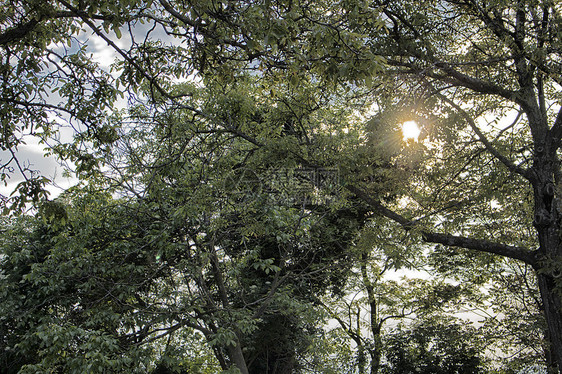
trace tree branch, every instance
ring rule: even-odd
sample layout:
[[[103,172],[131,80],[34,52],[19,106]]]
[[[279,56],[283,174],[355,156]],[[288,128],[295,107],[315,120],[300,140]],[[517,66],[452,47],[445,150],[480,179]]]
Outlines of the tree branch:
[[[469,75],[462,73],[452,67],[449,63],[439,61],[434,62],[434,66],[442,70],[446,74],[442,75],[433,73],[426,74],[430,77],[452,84],[465,87],[480,93],[493,94],[500,96],[511,101],[516,102],[521,105],[526,104],[519,99],[518,91],[515,91],[506,89],[487,81],[469,76]]]
[[[530,170],[524,169],[516,165],[509,159],[498,151],[485,136],[476,124],[473,118],[464,110],[450,99],[441,94],[437,94],[437,96],[447,103],[463,116],[465,120],[477,135],[479,139],[484,145],[487,151],[491,153],[495,157],[512,172],[523,176],[526,180],[532,181],[534,177],[532,172]]]
[[[155,88],[162,96],[175,102],[179,96],[173,96],[167,91],[156,81],[156,77],[152,76],[131,57],[120,48],[109,38],[82,12],[78,9],[72,6],[71,4],[64,0],[59,0],[59,2],[77,15],[86,24],[91,28],[93,32],[101,38],[137,71],[150,83],[151,87]],[[189,105],[177,103],[181,108],[189,110],[197,114],[202,115],[201,111]]]
[[[204,35],[211,38],[215,39],[219,44],[226,44],[231,46],[240,48],[247,51],[247,45],[231,38],[230,39],[226,39],[213,34],[212,32],[206,29],[206,25],[199,20],[195,21],[185,16],[173,8],[173,7],[168,1],[164,0],[159,0],[160,3],[164,8],[167,11],[174,17],[186,25],[192,27],[194,31],[199,32]],[[253,52],[256,53],[254,57],[262,54],[261,53]]]
[[[323,307],[326,312],[339,323],[344,332],[351,338],[352,338],[359,347],[365,344],[365,339],[352,329],[351,324],[351,319],[349,325],[336,313],[317,297],[314,297],[314,300]]]
[[[483,239],[476,239],[435,232],[421,229],[422,238],[425,242],[459,247],[498,255],[522,261],[534,267],[536,266],[536,261],[535,252],[523,247],[506,245]],[[407,231],[419,226],[419,222],[410,220],[399,214],[385,207],[378,201],[372,198],[364,191],[354,186],[350,185],[347,189],[369,205],[376,212],[400,224]]]
[[[66,12],[62,11],[49,16],[43,15],[37,16],[24,23],[21,23],[0,33],[0,46],[4,46],[24,38],[34,31],[41,22],[48,20],[53,20],[63,18],[72,18],[79,17],[78,13],[86,17],[86,12],[76,9],[77,12]],[[115,17],[100,15],[89,15],[88,17],[98,20],[111,20]]]
[[[525,248],[516,246],[511,246],[482,239],[477,239],[469,238],[447,234],[438,233],[427,231],[422,231],[421,233],[424,241],[433,243],[464,248],[498,255],[522,261],[534,267],[536,264],[535,254]]]
[[[441,61],[424,61],[443,72],[436,71],[429,67],[421,67],[410,62],[405,62],[399,61],[387,56],[387,63],[391,66],[409,68],[408,74],[419,74],[456,86],[464,87],[480,93],[490,94],[494,94],[521,105],[526,104],[521,99],[517,91],[506,89],[487,81],[473,77],[460,72],[452,67],[453,64]]]
[[[25,37],[34,30],[40,21],[36,19],[32,19],[25,23],[17,25],[17,27],[11,28],[0,34],[0,46],[4,46],[14,41],[19,40]]]

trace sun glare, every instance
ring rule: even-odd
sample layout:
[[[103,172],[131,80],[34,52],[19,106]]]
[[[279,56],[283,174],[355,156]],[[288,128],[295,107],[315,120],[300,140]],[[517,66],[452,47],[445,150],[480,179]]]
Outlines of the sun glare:
[[[420,129],[416,122],[414,121],[408,121],[403,123],[402,127],[402,131],[404,140],[407,140],[412,139],[416,141],[417,141],[420,134]]]

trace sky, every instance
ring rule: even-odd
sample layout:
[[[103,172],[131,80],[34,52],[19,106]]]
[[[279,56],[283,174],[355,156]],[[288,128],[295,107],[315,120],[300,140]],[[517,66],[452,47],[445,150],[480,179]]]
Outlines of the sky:
[[[77,183],[77,179],[63,176],[64,166],[60,164],[54,156],[45,156],[45,145],[38,144],[37,139],[29,135],[24,137],[25,145],[20,145],[16,150],[17,158],[22,166],[27,166],[31,169],[37,170],[43,175],[54,182],[46,187],[50,194],[49,198],[53,199],[66,189]],[[87,32],[77,38],[81,42],[86,43],[93,59],[103,70],[110,72],[111,65],[118,56],[116,51],[108,45],[106,41],[94,34],[90,29]],[[15,171],[9,177],[5,184],[0,183],[0,195],[10,196],[18,184],[24,180],[13,161],[10,166],[14,167]],[[123,31],[120,40],[114,33],[110,33],[111,41],[121,48],[127,48],[131,43],[131,37],[129,33]],[[135,37],[143,37],[149,25],[139,25],[134,30]],[[5,163],[12,157],[9,151],[0,151],[0,163]],[[60,137],[72,139],[72,133],[67,129],[62,129]],[[116,104],[116,108],[123,108],[126,104],[126,98],[119,100]],[[58,98],[53,96],[47,99],[47,103],[57,104]],[[166,35],[161,31],[157,30],[153,32],[156,37]],[[58,49],[63,53],[63,49],[52,44],[49,48]],[[76,49],[74,44],[69,50]]]
[[[19,147],[16,154],[22,166],[29,166],[30,169],[38,170],[49,179],[54,180],[56,185],[50,186],[48,189],[52,196],[57,195],[61,192],[61,188],[69,188],[75,181],[62,176],[63,169],[54,157],[50,157],[44,156],[43,146],[39,145],[30,137],[27,144]],[[17,185],[24,180],[23,176],[16,170],[8,180],[6,185],[0,183],[0,195],[9,196]],[[0,162],[6,162],[11,156],[8,151],[0,151]]]

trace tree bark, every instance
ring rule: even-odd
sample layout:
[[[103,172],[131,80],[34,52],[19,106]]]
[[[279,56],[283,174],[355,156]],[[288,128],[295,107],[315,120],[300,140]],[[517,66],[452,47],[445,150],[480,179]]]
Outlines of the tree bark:
[[[238,341],[236,345],[237,346],[229,345],[227,348],[229,357],[234,364],[239,369],[242,374],[249,374],[245,359],[244,358],[240,342]]]
[[[535,177],[531,181],[533,186],[535,219],[533,223],[536,229],[539,246],[537,260],[535,267],[542,303],[543,310],[547,325],[550,352],[552,357],[549,363],[549,373],[557,373],[561,371],[560,363],[562,363],[562,296],[557,285],[561,267],[559,264],[562,259],[562,243],[561,232],[562,216],[559,210],[559,199],[556,184],[561,182],[557,180],[559,164],[556,154],[559,146],[552,144],[553,138],[540,131],[547,127],[545,118],[529,116],[531,129],[541,136],[535,144],[535,156],[532,168]]]
[[[560,297],[557,291],[554,289],[555,285],[555,279],[551,276],[539,273],[537,277],[542,300],[544,314],[547,324],[548,338],[550,342],[549,351],[552,356],[548,363],[549,366],[548,373],[558,373],[559,371],[558,363],[562,360],[561,353],[562,355],[562,305]]]
[[[219,260],[216,253],[214,239],[209,246],[209,251],[211,262],[212,270],[215,280],[216,285],[219,291],[219,296],[223,307],[226,311],[230,309],[230,303],[225,281],[220,267]],[[235,330],[236,340],[236,345],[228,344],[226,348],[231,362],[239,369],[242,374],[249,374],[245,359],[243,355],[239,332]]]
[[[364,285],[367,293],[369,308],[369,322],[371,331],[373,338],[373,345],[369,350],[369,354],[371,359],[370,368],[370,374],[378,374],[380,367],[380,362],[382,353],[382,349],[381,326],[378,319],[377,300],[375,292],[375,287],[368,274],[367,269],[367,263],[369,260],[367,253],[362,253],[361,272]]]

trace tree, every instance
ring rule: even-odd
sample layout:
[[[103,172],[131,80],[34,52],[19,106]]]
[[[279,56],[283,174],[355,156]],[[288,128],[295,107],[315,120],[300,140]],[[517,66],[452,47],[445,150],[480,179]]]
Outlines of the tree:
[[[472,319],[477,318],[479,339],[485,344],[486,356],[491,366],[502,372],[511,373],[523,369],[526,365],[535,364],[545,367],[550,360],[545,320],[541,308],[540,297],[533,271],[529,266],[517,261],[498,256],[466,250],[461,250],[440,246],[428,256],[428,264],[434,277],[443,277],[455,283],[469,285],[482,291],[475,294],[476,298],[470,298],[462,310],[472,312]]]
[[[119,95],[133,101],[140,90],[144,90],[142,98],[168,107],[190,109],[195,116],[213,117],[182,93],[174,92],[170,85],[173,80],[191,78],[196,75],[232,79],[241,71],[290,71],[286,76],[296,85],[301,77],[301,61],[308,61],[311,68],[329,78],[339,68],[336,63],[324,64],[328,57],[335,56],[338,61],[354,60],[353,48],[360,40],[352,33],[343,34],[320,21],[333,10],[330,2],[301,8],[284,2],[271,7],[266,3],[222,3],[172,4],[165,0],[103,1],[92,2],[57,0],[50,1],[22,0],[2,2],[2,7],[6,10],[0,31],[0,46],[2,54],[2,136],[0,145],[7,155],[0,166],[2,182],[6,183],[14,172],[19,172],[24,180],[17,188],[18,196],[2,198],[6,208],[22,209],[28,201],[36,203],[46,198],[44,187],[50,181],[18,157],[18,146],[25,144],[27,138],[36,138],[47,147],[47,152],[73,164],[78,175],[92,174],[104,162],[109,146],[117,140],[119,131],[108,118]],[[115,52],[117,58],[111,72],[94,60],[90,54],[92,45],[88,32]],[[345,74],[369,75],[351,65],[345,68]],[[381,65],[365,59],[362,64],[370,69]],[[237,133],[226,123],[222,123],[223,129]],[[166,35],[166,41],[153,37],[159,33]],[[343,41],[349,48],[338,48]],[[252,65],[255,60],[260,60],[259,66]],[[337,35],[337,43],[330,41]]]
[[[530,269],[522,264],[511,261],[504,267],[503,271],[498,271],[493,274],[490,290],[491,299],[490,304],[492,311],[491,315],[484,319],[483,334],[493,349],[499,349],[510,358],[509,365],[505,365],[507,369],[517,370],[527,365],[535,364],[545,368],[550,360],[550,351],[548,342],[546,338],[547,334],[546,325],[541,309],[540,297],[536,284],[536,280]]]
[[[442,1],[411,4],[397,2],[382,4],[389,31],[384,37],[372,34],[374,50],[387,56],[387,62],[399,76],[411,77],[412,85],[419,90],[404,103],[411,119],[417,117],[440,147],[438,154],[422,161],[429,172],[422,175],[417,194],[412,196],[420,209],[400,214],[391,211],[359,187],[353,185],[350,189],[370,203],[373,208],[408,229],[418,227],[422,240],[497,254],[522,261],[534,268],[537,275],[553,358],[551,368],[562,362],[562,311],[557,278],[560,252],[560,225],[558,196],[559,176],[558,154],[562,124],[556,87],[560,78],[558,47],[560,40],[554,29],[560,17],[557,2],[514,2]],[[439,218],[428,224],[419,224],[421,218],[439,212]],[[498,122],[499,118],[513,112],[513,121],[509,123]],[[460,164],[444,165],[450,160],[458,160]],[[514,212],[526,212],[515,219]],[[435,225],[441,226],[443,231],[434,230]],[[491,235],[499,240],[490,240]]]
[[[178,111],[155,116],[139,107],[130,111],[138,126],[122,140],[128,150],[107,159],[108,165],[127,157],[128,166],[105,183],[117,183],[117,190],[100,193],[92,177],[87,188],[76,188],[58,200],[44,203],[40,209],[43,225],[27,234],[38,239],[45,253],[38,257],[33,252],[23,270],[14,264],[27,249],[20,244],[29,240],[25,235],[14,241],[9,234],[1,252],[6,255],[1,269],[11,277],[5,284],[16,301],[25,299],[27,291],[36,294],[40,308],[36,310],[28,305],[16,305],[33,329],[22,327],[14,337],[26,344],[6,343],[5,351],[33,358],[21,370],[31,370],[58,367],[64,370],[87,370],[89,363],[79,357],[98,356],[94,371],[167,370],[170,363],[179,369],[194,366],[193,358],[177,358],[178,346],[190,346],[176,336],[197,332],[209,345],[215,356],[215,366],[227,370],[234,366],[243,373],[287,373],[299,368],[298,359],[317,332],[318,317],[313,309],[311,293],[320,295],[330,290],[341,293],[351,261],[345,250],[364,220],[363,204],[330,206],[315,203],[314,198],[321,198],[305,174],[298,190],[292,190],[287,173],[292,172],[290,160],[270,156],[285,149],[247,148],[247,142],[222,131],[205,131],[214,125],[206,119],[187,120],[185,114]],[[221,95],[193,91],[219,118],[261,116],[280,126],[284,125],[284,111],[250,101],[240,94],[245,82],[239,81]],[[64,328],[45,334],[56,321],[65,321]],[[171,342],[164,351],[154,347],[170,336]],[[130,194],[116,201],[109,196],[116,192]],[[21,289],[18,283],[29,281],[36,287]],[[59,354],[60,344],[70,344],[63,357]],[[105,345],[115,346],[114,342],[120,342],[113,352],[106,352]],[[7,316],[14,312],[12,308],[0,314]],[[216,144],[228,144],[228,149],[218,148]],[[95,320],[87,318],[90,314],[99,315]],[[41,343],[49,348],[41,351]]]
[[[388,364],[382,372],[389,373],[452,373],[465,374],[481,372],[481,360],[478,353],[480,349],[474,329],[452,320],[444,322],[428,323],[424,321],[416,324],[409,329],[398,329],[390,338],[388,342]]]
[[[2,238],[1,248],[2,256],[1,267],[4,278],[2,284],[3,302],[1,316],[5,329],[2,336],[2,354],[9,364],[1,369],[11,372],[32,372],[44,370],[57,370],[67,372],[146,371],[154,354],[142,342],[159,329],[162,320],[159,313],[154,314],[143,307],[143,297],[148,297],[162,276],[156,262],[152,261],[154,254],[146,251],[148,245],[142,243],[142,224],[132,225],[120,220],[128,213],[111,204],[108,194],[91,194],[73,202],[73,206],[68,208],[60,201],[51,203],[43,209],[42,218],[14,220]]]
[[[302,172],[299,154],[303,145],[298,143],[298,129],[287,128],[296,117],[303,125],[313,116],[330,119],[334,114],[308,108],[318,94],[304,85],[301,93],[292,88],[293,97],[285,96],[284,85],[263,87],[252,77],[240,77],[236,82],[219,84],[217,90],[198,89],[193,85],[184,85],[177,89],[189,90],[207,111],[213,113],[213,119],[192,117],[189,111],[164,112],[156,115],[139,108],[130,111],[136,124],[146,124],[146,128],[139,126],[130,135],[126,155],[129,168],[114,180],[122,187],[137,185],[128,193],[140,195],[142,201],[160,211],[159,217],[180,228],[192,221],[196,228],[189,238],[201,256],[210,256],[212,268],[212,285],[195,281],[205,300],[214,295],[202,308],[208,311],[200,318],[211,318],[214,309],[225,308],[232,316],[228,324],[239,324],[243,316],[256,325],[249,329],[233,329],[240,360],[236,365],[242,371],[280,373],[296,370],[299,364],[296,359],[306,348],[309,337],[317,326],[306,317],[312,309],[313,294],[320,295],[328,290],[341,294],[351,262],[346,250],[356,231],[365,221],[363,204],[342,205],[336,198],[332,204],[318,203],[330,197],[330,189],[316,190],[309,173],[302,173],[301,180],[293,174]],[[256,122],[245,135],[250,139],[269,139],[268,145],[250,144],[218,126],[225,119],[231,119],[233,125],[244,127],[248,121]],[[218,327],[227,325],[226,321],[212,321]],[[267,96],[273,89],[277,89],[276,97]],[[200,270],[203,281],[207,270]]]
[[[346,288],[348,295],[344,298],[324,296],[322,305],[339,326],[334,329],[353,341],[355,358],[355,372],[373,374],[408,370],[404,365],[407,361],[411,370],[429,365],[427,371],[440,370],[454,372],[452,361],[463,367],[459,372],[485,371],[486,352],[492,341],[483,338],[488,330],[472,327],[472,323],[453,316],[463,311],[485,308],[487,298],[479,289],[489,276],[477,275],[486,279],[478,283],[458,274],[459,266],[450,266],[453,276],[444,276],[432,270],[427,258],[419,253],[422,249],[401,233],[398,228],[378,217],[372,217],[369,223],[363,228],[351,249],[356,257],[354,272]],[[446,334],[451,334],[447,339],[457,340],[458,345],[446,354],[440,345]],[[404,348],[414,343],[404,337],[409,334],[418,335],[420,339],[427,339],[422,347]],[[398,280],[395,271],[417,271],[430,279],[407,274]],[[432,364],[420,362],[432,356],[441,357],[443,361],[435,360]],[[464,355],[470,356],[471,369],[462,365]],[[403,352],[410,349],[419,356],[408,356]],[[522,346],[510,342],[509,347],[515,350]],[[433,338],[440,343],[431,343]],[[468,269],[469,275],[474,270]]]

